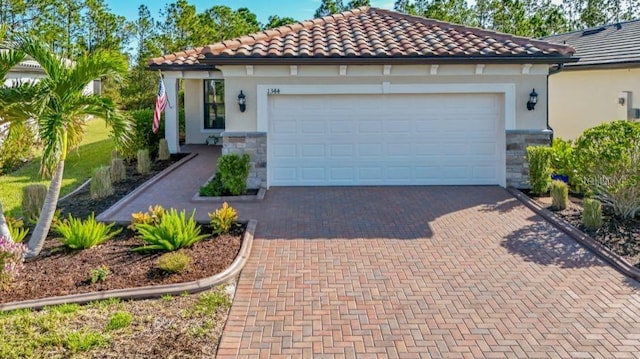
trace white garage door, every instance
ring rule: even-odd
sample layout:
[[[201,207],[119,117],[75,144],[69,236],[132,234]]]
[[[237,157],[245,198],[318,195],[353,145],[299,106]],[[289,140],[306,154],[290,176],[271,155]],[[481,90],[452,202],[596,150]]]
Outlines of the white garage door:
[[[412,185],[430,185],[501,184],[504,180],[504,139],[504,121],[502,117],[502,96],[495,94],[404,94],[400,95],[283,95],[269,97],[268,172],[270,186]]]

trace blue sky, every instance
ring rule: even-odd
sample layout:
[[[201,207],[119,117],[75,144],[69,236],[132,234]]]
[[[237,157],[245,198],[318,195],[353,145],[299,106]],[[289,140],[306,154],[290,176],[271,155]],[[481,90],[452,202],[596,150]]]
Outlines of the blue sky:
[[[266,23],[269,15],[277,15],[281,17],[291,17],[299,21],[313,18],[314,13],[321,1],[319,0],[209,0],[189,0],[190,3],[196,6],[198,13],[215,5],[225,5],[235,10],[236,8],[246,7],[256,14],[260,23]],[[125,16],[129,20],[134,20],[137,16],[137,9],[142,4],[146,4],[154,18],[159,18],[159,10],[164,7],[166,3],[173,2],[169,0],[105,0],[112,12],[116,14]],[[370,0],[372,6],[381,8],[392,9],[395,0]]]

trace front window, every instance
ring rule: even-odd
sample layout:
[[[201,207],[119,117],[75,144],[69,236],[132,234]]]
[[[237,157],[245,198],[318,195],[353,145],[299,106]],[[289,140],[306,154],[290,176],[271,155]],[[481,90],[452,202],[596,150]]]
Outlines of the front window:
[[[224,85],[224,80],[204,80],[204,129],[225,129],[225,124]]]

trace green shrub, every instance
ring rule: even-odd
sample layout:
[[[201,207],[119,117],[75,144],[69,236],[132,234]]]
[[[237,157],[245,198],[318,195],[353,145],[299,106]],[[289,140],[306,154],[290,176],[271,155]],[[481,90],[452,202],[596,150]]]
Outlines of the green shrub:
[[[151,169],[151,161],[149,155],[149,150],[145,149],[142,149],[137,151],[137,172],[144,175],[149,173]]]
[[[194,219],[195,209],[189,218],[186,218],[186,211],[182,210],[179,214],[176,209],[171,209],[161,217],[157,224],[138,223],[133,225],[136,231],[138,232],[141,239],[148,243],[147,245],[133,249],[139,251],[173,251],[191,246],[195,243],[207,238],[209,235],[200,235],[201,228]]]
[[[531,189],[532,193],[539,195],[546,193],[549,187],[551,181],[550,177],[551,171],[551,148],[544,146],[529,146],[527,149],[527,158],[529,165],[529,181],[531,185]]]
[[[108,225],[96,221],[93,214],[84,221],[73,217],[69,215],[68,219],[62,221],[54,225],[54,230],[58,232],[62,237],[57,239],[63,244],[69,248],[74,249],[87,249],[97,245],[101,244],[119,234],[122,230],[121,228],[112,232],[113,223]]]
[[[94,169],[90,186],[90,193],[92,199],[98,199],[106,197],[114,193],[111,177],[110,168],[107,166],[102,166]]]
[[[38,219],[47,194],[47,186],[43,184],[32,184],[26,186],[23,188],[22,205],[22,211],[24,218],[30,221],[34,221]]]
[[[106,266],[104,265],[94,269],[89,270],[89,282],[93,284],[97,283],[98,282],[105,282],[111,273],[110,269]]]
[[[220,157],[217,164],[217,170],[220,175],[220,177],[225,189],[229,191],[232,195],[242,195],[246,190],[246,184],[250,169],[250,157],[247,153],[241,156],[236,154],[227,154]]]
[[[23,262],[27,251],[27,247],[21,243],[11,241],[7,238],[0,236],[0,290],[6,288],[18,274],[23,267]]]
[[[221,196],[225,195],[225,189],[221,179],[221,175],[217,172],[215,176],[206,184],[200,188],[199,193],[200,196]]]
[[[218,235],[225,234],[229,232],[233,224],[237,219],[237,214],[235,210],[225,202],[224,202],[221,208],[214,211],[215,212],[207,213],[211,221],[211,225],[213,229],[213,233]]]
[[[602,209],[601,204],[598,200],[592,199],[587,198],[583,200],[583,222],[586,227],[592,230],[599,229],[603,224]]]
[[[165,136],[164,113],[160,122],[160,126],[158,132],[154,134],[152,130],[152,124],[154,111],[152,107],[148,109],[141,109],[128,112],[133,123],[133,131],[130,136],[130,140],[124,152],[125,158],[134,158],[138,150],[143,149],[148,149],[151,157],[154,158],[158,156],[158,150],[159,140]],[[185,132],[185,116],[183,108],[179,109],[179,128],[180,136],[183,137]]]
[[[171,252],[162,255],[157,262],[157,267],[165,272],[172,274],[180,273],[188,269],[191,262],[191,258],[186,254],[179,252]]]
[[[617,121],[603,124],[585,131],[576,142],[574,150],[574,161],[576,165],[579,184],[605,205],[611,207],[616,215],[623,218],[634,218],[640,211],[640,123],[624,121]]]
[[[609,123],[604,123],[598,126],[588,129],[576,140],[573,155],[578,176],[582,179],[588,178],[591,174],[596,173],[608,175],[618,172],[621,166],[628,166],[631,160],[631,156],[637,147],[640,146],[640,123],[636,122],[622,121],[617,121]]]
[[[10,217],[6,217],[6,221],[12,241],[16,242],[22,242],[26,239],[29,229],[24,227],[24,223],[22,219],[15,219]]]
[[[567,141],[560,138],[554,138],[551,149],[551,168],[553,173],[561,175],[565,175],[571,178],[574,172],[573,159],[573,149],[571,140]]]
[[[125,328],[129,326],[133,321],[133,314],[126,312],[120,311],[115,313],[110,317],[108,322],[106,326],[106,331],[111,331]]]
[[[550,193],[552,198],[552,210],[563,210],[567,208],[568,204],[568,185],[562,181],[556,180],[552,181]]]
[[[25,126],[12,124],[8,133],[4,140],[0,140],[0,174],[12,172],[16,170],[24,164],[34,158],[36,146],[36,140],[37,136],[34,130],[31,126]]]
[[[170,155],[167,140],[163,138],[159,140],[158,151],[158,159],[161,160],[168,160],[170,157]]]
[[[110,169],[111,181],[114,183],[120,182],[126,179],[126,168],[123,159],[115,157],[117,158],[111,158]]]

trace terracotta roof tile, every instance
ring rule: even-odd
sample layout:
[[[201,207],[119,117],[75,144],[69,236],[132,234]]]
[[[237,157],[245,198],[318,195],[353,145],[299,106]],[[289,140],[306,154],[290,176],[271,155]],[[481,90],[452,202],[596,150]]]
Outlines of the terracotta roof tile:
[[[379,59],[389,61],[411,59],[415,61],[456,60],[490,61],[498,58],[537,60],[544,62],[566,62],[575,50],[571,47],[535,40],[413,16],[375,8],[363,7],[342,13],[284,26],[254,34],[152,59],[149,65],[159,67],[189,65],[197,66],[223,64],[253,64],[265,60],[275,60],[279,58],[307,60],[311,59],[332,61]]]

